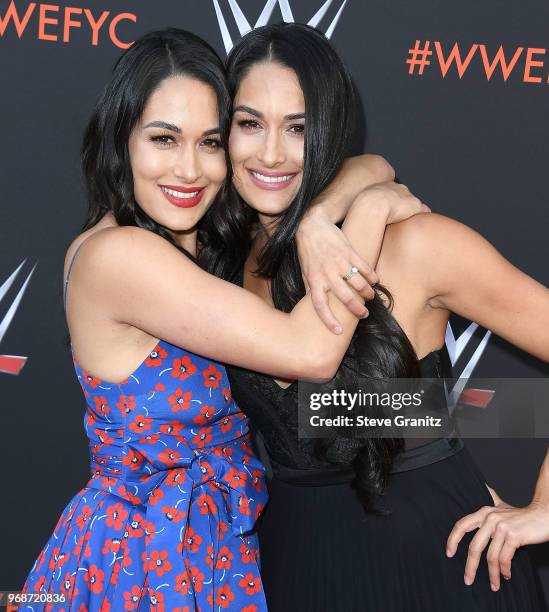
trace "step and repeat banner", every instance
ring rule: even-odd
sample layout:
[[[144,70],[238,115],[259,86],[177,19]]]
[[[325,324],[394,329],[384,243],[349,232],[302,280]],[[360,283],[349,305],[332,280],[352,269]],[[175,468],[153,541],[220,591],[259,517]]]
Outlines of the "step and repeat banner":
[[[0,202],[0,398],[1,532],[0,590],[19,589],[66,503],[88,481],[88,449],[83,427],[84,400],[72,366],[62,305],[62,268],[65,251],[83,224],[86,208],[79,163],[79,147],[85,123],[118,55],[143,33],[168,26],[186,28],[207,40],[223,57],[244,32],[262,24],[282,20],[309,23],[327,33],[351,70],[364,106],[367,129],[357,126],[357,150],[383,154],[395,168],[399,178],[436,211],[459,220],[483,234],[511,262],[547,286],[549,282],[549,191],[547,177],[549,154],[549,0],[464,0],[459,3],[441,3],[434,0],[164,0],[75,0],[50,3],[0,0]],[[549,367],[480,328],[456,317],[448,328],[447,343],[456,375],[501,378],[548,377]],[[517,505],[528,504],[548,440],[523,438],[466,440],[487,478],[505,500]],[[549,601],[549,545],[530,548]],[[515,418],[522,418],[519,401]]]

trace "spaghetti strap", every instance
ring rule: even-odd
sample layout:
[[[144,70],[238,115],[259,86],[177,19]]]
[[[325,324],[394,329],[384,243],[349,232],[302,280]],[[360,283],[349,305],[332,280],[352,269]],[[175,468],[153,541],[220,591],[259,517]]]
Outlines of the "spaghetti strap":
[[[63,293],[63,301],[65,312],[66,310],[66,294],[70,276],[72,269],[76,256],[82,245],[83,245],[87,238],[79,244],[72,256],[69,266],[64,284]]]

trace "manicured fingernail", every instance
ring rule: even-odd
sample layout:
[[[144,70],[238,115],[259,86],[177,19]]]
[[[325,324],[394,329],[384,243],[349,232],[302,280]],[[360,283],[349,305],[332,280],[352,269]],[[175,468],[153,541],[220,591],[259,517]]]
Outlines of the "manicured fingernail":
[[[452,550],[448,548],[447,547],[446,552],[447,557],[452,557],[453,555],[452,551],[450,551]]]
[[[467,586],[470,586],[472,583],[473,582],[471,578],[467,576],[464,576],[464,581]]]
[[[368,317],[369,313],[369,312],[370,311],[366,310],[361,314],[360,318],[363,319]]]
[[[334,328],[334,332],[337,334],[341,334],[342,332],[343,331],[341,326],[337,326]]]
[[[492,591],[496,592],[498,589],[499,588],[495,585],[491,583],[491,587]]]
[[[511,576],[510,575],[506,576],[508,575],[504,575],[505,580],[510,580]]]

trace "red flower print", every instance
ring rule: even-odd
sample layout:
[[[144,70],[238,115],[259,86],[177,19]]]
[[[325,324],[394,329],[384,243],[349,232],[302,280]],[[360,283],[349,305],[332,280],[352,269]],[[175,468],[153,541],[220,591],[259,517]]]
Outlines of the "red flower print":
[[[164,593],[161,591],[153,591],[150,596],[150,603],[152,607],[150,608],[151,612],[165,612],[164,597]]]
[[[205,461],[201,461],[199,468],[202,474],[203,474],[202,481],[203,482],[205,482],[210,479],[213,478],[214,474],[214,470],[213,469],[209,463]]]
[[[162,512],[168,521],[178,522],[186,517],[186,513],[178,510],[177,508],[168,506],[162,507]]]
[[[224,536],[223,537],[223,533],[228,531],[229,528],[227,523],[224,522],[220,520],[219,522],[218,529],[219,533],[218,534],[218,539],[222,540]]]
[[[192,392],[188,391],[184,393],[179,387],[172,395],[168,396],[168,400],[172,407],[172,412],[177,412],[180,410],[186,410],[189,408],[192,397]]]
[[[216,600],[216,604],[221,607],[225,609],[229,607],[232,600],[234,600],[234,593],[230,589],[229,585],[225,583],[225,585],[217,590]]]
[[[148,569],[156,572],[158,576],[163,576],[164,573],[169,572],[172,568],[170,561],[168,559],[168,552],[165,550],[160,551],[156,550],[152,550],[148,564]]]
[[[181,574],[177,575],[175,581],[175,590],[179,592],[183,595],[187,594],[190,588],[190,582],[187,570],[186,570]]]
[[[232,428],[232,418],[231,416],[227,416],[222,419],[221,424],[221,429],[224,434]]]
[[[122,461],[124,466],[129,466],[132,471],[138,470],[144,460],[143,454],[137,452],[130,448],[128,451],[127,455],[123,456]]]
[[[238,508],[240,513],[244,515],[249,516],[251,512],[250,505],[250,500],[246,497],[242,495],[239,497],[238,504]]]
[[[147,418],[140,415],[136,415],[133,422],[129,424],[129,429],[137,433],[147,430],[151,428],[153,422],[153,418]]]
[[[210,427],[204,427],[198,430],[198,434],[193,438],[193,442],[198,448],[202,448],[211,442],[212,438],[211,432],[212,428]]]
[[[40,576],[39,580],[35,582],[34,588],[34,592],[40,592],[43,588],[45,585],[45,576],[43,575],[41,576]]]
[[[183,543],[184,547],[190,552],[196,553],[198,550],[202,541],[202,537],[196,533],[192,527],[188,527],[185,533]]]
[[[116,503],[116,504],[109,506],[106,513],[107,515],[106,522],[107,526],[112,527],[118,531],[118,530],[122,529],[123,525],[126,520],[128,516],[128,512],[121,503]]]
[[[164,497],[164,492],[159,488],[154,488],[149,497],[149,503],[152,505],[157,505],[158,501]]]
[[[113,538],[111,539],[106,539],[103,544],[102,553],[104,555],[110,553],[116,553],[120,550],[121,544],[121,540],[118,538]]]
[[[197,592],[202,592],[202,585],[204,578],[204,574],[200,572],[199,568],[193,566],[190,570],[190,577],[192,584],[193,582],[194,587]]]
[[[151,352],[145,361],[145,365],[148,367],[159,367],[167,356],[168,352],[159,345],[157,345]]]
[[[110,408],[107,402],[106,397],[102,396],[95,396],[94,399],[96,412],[102,415],[106,415],[110,414]]]
[[[98,612],[111,612],[111,603],[105,600],[103,600],[101,604],[100,611]]]
[[[119,400],[115,405],[120,409],[122,416],[125,416],[135,409],[136,405],[135,402],[135,398],[133,395],[127,396],[121,393]]]
[[[200,409],[200,414],[196,416],[193,420],[195,424],[201,425],[205,425],[212,417],[215,412],[215,408],[212,406],[203,405]]]
[[[88,571],[84,577],[88,584],[88,588],[95,594],[101,593],[103,589],[104,572],[95,565],[91,565]]]
[[[247,595],[252,596],[257,592],[261,591],[261,580],[259,577],[255,577],[252,573],[248,573],[245,578],[242,578],[239,582],[239,586],[246,589]]]
[[[124,591],[123,596],[125,601],[124,608],[126,610],[132,610],[136,609],[141,597],[141,588],[137,585],[133,585],[130,591]]]
[[[114,438],[110,437],[108,431],[95,428],[94,432],[98,438],[102,446],[103,445],[110,445],[114,443]]]
[[[244,471],[239,471],[233,467],[229,471],[229,473],[224,476],[224,480],[229,483],[232,488],[244,487],[247,479],[247,475]]]
[[[224,387],[223,388],[221,392],[223,397],[226,402],[230,402],[232,396],[230,388]]]
[[[182,484],[186,481],[186,476],[185,469],[183,468],[181,469],[174,469],[170,470],[168,475],[164,481],[167,486],[171,486],[173,487],[178,486]]]
[[[115,585],[116,585],[118,581],[118,577],[122,566],[119,562],[116,562],[113,566],[113,570],[111,574],[110,580],[110,584]]]
[[[197,499],[196,503],[200,508],[200,514],[207,514],[209,513],[213,515],[217,515],[217,508],[213,499],[209,494],[204,493]]]
[[[212,363],[202,372],[204,379],[204,386],[208,388],[212,388],[217,389],[219,386],[219,381],[223,378],[221,373]]]
[[[178,421],[172,421],[167,424],[161,425],[159,430],[163,433],[168,434],[172,434],[176,435],[184,428],[184,424]]]
[[[248,443],[244,441],[244,442],[241,443],[241,448],[244,453],[253,454],[253,451],[251,447]]]
[[[247,607],[241,609],[241,612],[257,612],[257,608],[255,604],[250,604],[252,605],[246,606]]]
[[[79,591],[77,588],[73,591],[76,579],[76,576],[71,575],[71,573],[67,572],[64,577],[63,581],[61,585],[61,592],[66,595],[70,596],[72,598],[76,597]]]
[[[98,378],[84,371],[83,370],[82,375],[85,382],[85,383],[92,387],[94,390],[102,381]]]
[[[192,362],[189,356],[185,355],[182,359],[177,358],[173,360],[173,368],[171,373],[172,377],[177,378],[182,381],[188,378],[197,372],[197,368]]]
[[[181,457],[181,453],[180,453],[169,448],[167,448],[158,454],[159,460],[168,466],[174,466]]]
[[[135,513],[133,521],[129,525],[129,531],[128,535],[130,539],[134,537],[139,538],[144,535],[144,528],[146,524],[146,519],[139,514]]]
[[[247,564],[250,563],[255,562],[255,552],[253,548],[251,548],[247,540],[240,546],[241,559],[243,563]]]
[[[146,546],[149,546],[151,542],[154,538],[156,534],[155,535],[156,528],[154,524],[150,521],[146,521],[144,525],[145,533],[145,542]]]
[[[78,608],[77,612],[88,612],[88,608],[85,603],[81,603],[80,607]]]
[[[102,479],[101,486],[103,489],[107,489],[111,488],[115,486],[117,482],[117,480],[118,479],[105,476]]]
[[[85,546],[83,553],[84,557],[91,557],[91,550],[89,544],[90,533],[88,530],[84,536],[80,536],[76,545],[73,550],[73,554],[77,557],[81,554],[84,543]]]
[[[211,568],[209,569],[213,569],[214,559],[214,547],[212,546],[208,546],[207,549],[207,555],[205,559],[206,564]]]
[[[143,444],[145,443],[150,444],[156,444],[161,436],[158,434],[147,434],[147,435],[141,438],[140,438],[139,442]]]
[[[265,506],[263,505],[265,504],[257,504],[256,507],[254,515],[254,520],[256,520],[257,521],[263,510]]]
[[[86,423],[88,427],[92,427],[97,421],[96,417],[94,415],[91,411],[91,409],[87,405],[86,412]]]
[[[87,504],[82,508],[81,512],[76,519],[76,523],[81,532],[87,523],[92,513],[91,509]]]
[[[230,569],[233,556],[228,547],[224,546],[219,550],[216,563],[216,569]]]
[[[253,472],[252,470],[252,475],[251,482],[253,486],[258,492],[261,491],[262,485],[263,472],[260,470],[254,470]]]

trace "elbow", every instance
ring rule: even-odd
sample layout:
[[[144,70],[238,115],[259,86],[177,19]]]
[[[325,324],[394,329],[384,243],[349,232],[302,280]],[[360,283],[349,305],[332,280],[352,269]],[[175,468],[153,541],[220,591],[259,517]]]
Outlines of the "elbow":
[[[315,355],[312,351],[309,355],[309,358],[300,378],[313,382],[320,383],[325,383],[332,379],[336,374],[339,367],[339,362],[334,359],[333,355],[329,355],[326,351],[324,351]]]
[[[372,162],[375,174],[378,182],[382,182],[391,181],[395,180],[395,171],[391,164],[382,156],[377,154],[372,156]]]

